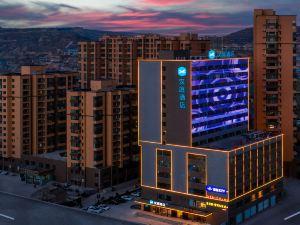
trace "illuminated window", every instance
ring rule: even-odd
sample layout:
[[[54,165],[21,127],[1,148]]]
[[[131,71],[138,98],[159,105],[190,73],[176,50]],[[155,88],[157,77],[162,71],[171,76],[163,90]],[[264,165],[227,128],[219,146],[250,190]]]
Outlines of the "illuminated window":
[[[188,192],[197,195],[205,196],[206,194],[206,157],[201,155],[189,154],[188,155]]]
[[[171,170],[172,164],[171,151],[169,150],[157,150],[157,186],[158,188],[169,189],[170,191],[171,187],[171,179],[172,173],[171,175],[172,168]]]

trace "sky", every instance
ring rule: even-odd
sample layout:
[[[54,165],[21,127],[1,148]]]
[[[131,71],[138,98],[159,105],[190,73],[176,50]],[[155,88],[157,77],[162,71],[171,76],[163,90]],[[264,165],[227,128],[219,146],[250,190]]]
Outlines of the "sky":
[[[146,33],[177,34],[181,32],[194,32],[201,35],[224,34],[230,33],[244,28],[252,26],[252,16],[254,8],[271,8],[277,11],[278,14],[287,14],[298,15],[298,24],[300,24],[300,0],[68,0],[64,1],[60,0],[0,0],[0,27],[11,28],[46,27],[81,27],[92,29],[111,31],[122,31]]]

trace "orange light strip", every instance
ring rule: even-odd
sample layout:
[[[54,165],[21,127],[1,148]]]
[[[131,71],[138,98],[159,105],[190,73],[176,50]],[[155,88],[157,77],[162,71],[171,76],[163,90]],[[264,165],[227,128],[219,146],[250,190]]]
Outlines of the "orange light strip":
[[[217,201],[228,202],[228,200],[226,199],[221,199],[217,197],[211,196],[207,197],[209,196],[202,196],[191,194],[185,192],[181,192],[172,190],[170,190],[159,188],[154,187],[146,185],[141,185],[142,187],[158,190],[174,193],[190,196],[197,197],[197,198],[201,198],[213,200]]]
[[[213,151],[225,153],[229,152],[229,150],[220,150],[216,149],[202,148],[193,147],[180,145],[170,144],[166,144],[163,146],[171,146],[185,148],[197,150]],[[161,143],[150,141],[140,140],[140,142],[144,143],[155,144],[160,145]]]
[[[162,61],[160,61],[160,129],[161,127],[160,132],[161,141],[160,139],[161,144],[163,141],[163,135],[162,122],[163,108],[162,106],[163,102],[162,97],[163,93],[162,92],[162,87],[163,83],[161,82],[163,82],[162,77],[163,76],[162,71]]]
[[[171,60],[165,59],[167,60],[160,59],[162,60],[158,59],[138,59],[138,61],[153,62],[162,62],[160,61],[165,62],[185,62],[202,61],[210,61],[227,60],[243,59],[247,59],[249,61],[250,58],[248,57],[234,57],[232,58],[226,58],[210,59],[195,59],[193,60],[189,59],[191,60],[181,59]]]
[[[284,134],[278,134],[280,135],[273,136],[259,141],[251,143],[247,145],[241,146],[231,150],[227,150],[230,152],[231,151],[236,151],[242,149],[240,148],[244,148],[250,146],[251,148],[251,145],[259,144],[259,143],[270,140],[271,139],[276,138],[283,135]]]
[[[235,198],[229,200],[229,202],[233,201],[242,197],[251,193],[252,192],[264,187],[272,183],[277,181],[278,180],[283,179],[283,176],[280,177],[275,179],[256,188],[249,191]]]

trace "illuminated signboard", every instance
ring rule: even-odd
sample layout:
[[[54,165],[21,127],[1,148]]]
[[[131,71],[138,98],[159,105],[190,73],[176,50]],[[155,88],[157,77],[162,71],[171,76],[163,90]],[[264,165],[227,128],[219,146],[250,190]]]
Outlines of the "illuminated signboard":
[[[227,192],[225,188],[222,188],[208,185],[207,184],[206,189],[208,192],[212,192],[222,194],[226,194]]]
[[[209,206],[219,208],[226,209],[229,208],[225,205],[217,203],[210,202],[206,202],[206,205]]]
[[[210,130],[224,129],[229,126],[247,126],[248,116],[248,74],[249,70],[248,65],[248,59],[225,59],[221,60],[194,61],[192,63],[192,112],[193,116],[192,123],[192,133],[194,134],[199,133],[200,135]]]
[[[179,78],[178,80],[179,84],[178,90],[179,94],[179,108],[182,109],[186,109],[186,92],[185,88],[186,80],[187,71],[186,67],[185,67],[182,66],[177,68],[177,74]]]
[[[215,59],[216,57],[216,52],[214,50],[210,50],[208,53],[208,58],[211,59]]]
[[[149,200],[149,204],[154,205],[161,206],[165,207],[166,205],[166,203],[163,203],[152,200]]]
[[[234,51],[220,51],[210,50],[208,53],[208,57],[209,59],[224,58],[231,58],[235,57]]]

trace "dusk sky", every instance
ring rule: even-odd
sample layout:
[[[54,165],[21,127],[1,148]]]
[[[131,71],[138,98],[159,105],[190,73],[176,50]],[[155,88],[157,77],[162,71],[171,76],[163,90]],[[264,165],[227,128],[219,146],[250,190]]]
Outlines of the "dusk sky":
[[[43,27],[67,27],[78,26],[92,29],[116,31],[147,32],[155,33],[174,34],[185,31],[196,32],[200,34],[220,34],[229,33],[247,27],[252,26],[252,14],[254,8],[273,8],[280,14],[295,14],[299,13],[300,5],[300,0],[72,0],[65,1],[53,0],[0,0],[0,26],[12,28]]]

